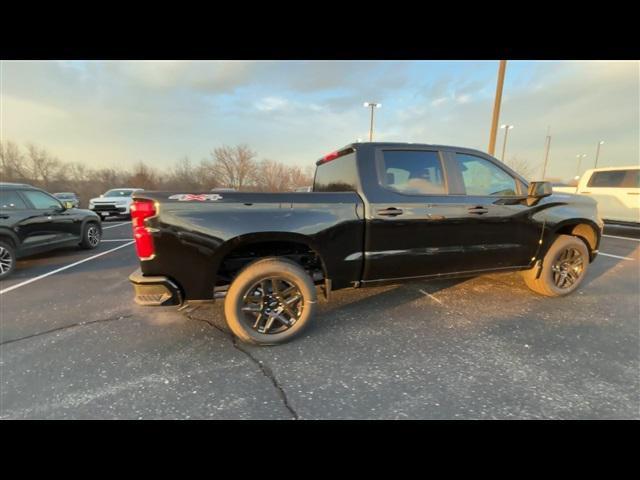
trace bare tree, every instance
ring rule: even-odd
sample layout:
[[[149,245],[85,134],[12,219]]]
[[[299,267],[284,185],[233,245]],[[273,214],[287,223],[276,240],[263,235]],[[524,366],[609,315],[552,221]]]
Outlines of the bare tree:
[[[299,166],[293,166],[289,167],[290,187],[293,189],[300,187],[309,186],[313,185],[313,168],[310,166],[303,168]]]
[[[290,172],[288,167],[281,163],[270,160],[263,160],[256,166],[260,174],[255,176],[255,182],[257,190],[261,191],[276,192],[286,191],[290,189]]]
[[[533,175],[538,169],[538,164],[531,164],[528,160],[520,158],[514,155],[509,160],[505,161],[505,164],[528,180],[532,179]]]
[[[234,147],[224,146],[215,149],[211,154],[212,162],[207,164],[211,172],[221,186],[233,188],[240,190],[252,184],[256,171],[257,165],[255,159],[256,153],[246,145],[239,145]]]
[[[28,180],[24,167],[24,156],[21,152],[17,144],[11,141],[4,143],[0,142],[0,180],[9,182],[14,181],[23,181]]]
[[[140,188],[147,190],[152,190],[156,188],[159,182],[158,175],[153,170],[142,161],[140,161],[135,166],[132,174],[127,181],[130,186]]]
[[[38,147],[34,144],[30,143],[27,146],[27,164],[29,179],[35,183],[41,183],[45,188],[49,188],[56,177],[57,172],[61,167],[61,162],[56,158],[52,156],[43,148]]]

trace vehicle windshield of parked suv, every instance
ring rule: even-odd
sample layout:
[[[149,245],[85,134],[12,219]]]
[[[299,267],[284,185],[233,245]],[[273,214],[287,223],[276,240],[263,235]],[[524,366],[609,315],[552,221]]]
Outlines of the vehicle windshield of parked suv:
[[[76,198],[75,194],[71,193],[55,193],[54,196],[59,199],[68,200],[72,200]]]
[[[129,190],[113,189],[115,190],[110,190],[105,193],[103,197],[129,197],[133,194],[133,190]]]
[[[41,210],[45,210],[61,208],[61,203],[55,198],[43,192],[35,190],[23,190],[22,193],[31,203],[35,209]]]
[[[517,196],[515,179],[503,170],[488,160],[473,155],[465,154],[456,154],[456,159],[462,173],[463,181],[467,195],[490,196]]]
[[[0,210],[13,210],[26,209],[27,207],[24,201],[20,197],[16,191],[0,191]]]

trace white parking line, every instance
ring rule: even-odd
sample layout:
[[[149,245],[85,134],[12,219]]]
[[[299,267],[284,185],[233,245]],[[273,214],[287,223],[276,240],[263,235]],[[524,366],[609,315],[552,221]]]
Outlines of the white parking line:
[[[614,258],[625,260],[634,260],[633,258],[621,256],[599,252],[599,255],[601,255]]]
[[[612,235],[602,235],[603,237],[619,239],[625,240],[629,240],[633,241],[640,242],[640,239],[633,238],[629,237],[616,236]]]
[[[117,242],[130,241],[134,239],[128,238],[126,239],[101,239],[101,241],[102,243],[107,242]]]
[[[130,221],[128,222],[124,222],[119,224],[107,226],[105,228],[103,225],[102,229],[104,230],[105,229],[115,228],[124,225],[129,224],[132,222]]]
[[[425,295],[432,299],[438,303],[442,305],[444,303],[441,301],[437,298],[431,294],[421,289],[419,291]]]
[[[81,260],[71,264],[41,275],[25,281],[4,289],[0,291],[0,295],[6,293],[44,278],[86,262],[102,256],[130,245],[134,243],[134,241],[130,241],[130,242],[92,256]]]

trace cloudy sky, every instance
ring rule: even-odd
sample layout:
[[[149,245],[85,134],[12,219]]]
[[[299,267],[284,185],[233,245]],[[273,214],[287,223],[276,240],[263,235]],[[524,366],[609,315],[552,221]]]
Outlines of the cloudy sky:
[[[63,160],[82,162],[92,166],[124,167],[141,159],[162,167],[185,155],[197,162],[217,146],[247,143],[262,157],[291,164],[310,165],[320,156],[359,138],[368,139],[369,115],[362,102],[369,100],[384,104],[376,113],[375,140],[451,144],[487,150],[498,62],[488,61],[276,61],[236,62],[44,61],[2,61],[0,75],[0,140],[41,145]],[[584,168],[592,166],[598,140],[605,140],[598,163],[603,166],[638,164],[640,153],[640,62],[562,62],[508,61],[500,123],[515,124],[510,132],[507,155],[541,168],[547,127],[551,126],[552,142],[548,175],[567,179],[576,173],[576,155],[585,153]],[[498,139],[498,156],[502,145],[502,130]]]

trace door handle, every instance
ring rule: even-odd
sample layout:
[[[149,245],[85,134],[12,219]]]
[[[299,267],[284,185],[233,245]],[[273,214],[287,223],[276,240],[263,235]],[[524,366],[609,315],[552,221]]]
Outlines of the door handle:
[[[481,206],[475,206],[477,207],[472,207],[468,208],[468,213],[473,214],[481,215],[489,212],[490,211],[486,208]]]
[[[640,192],[627,192],[628,195],[640,195]]]
[[[0,215],[0,219],[9,219],[10,217],[9,215],[1,214]]]
[[[389,208],[377,210],[377,214],[381,216],[396,216],[401,215],[403,214],[403,210],[398,208],[392,207]]]

